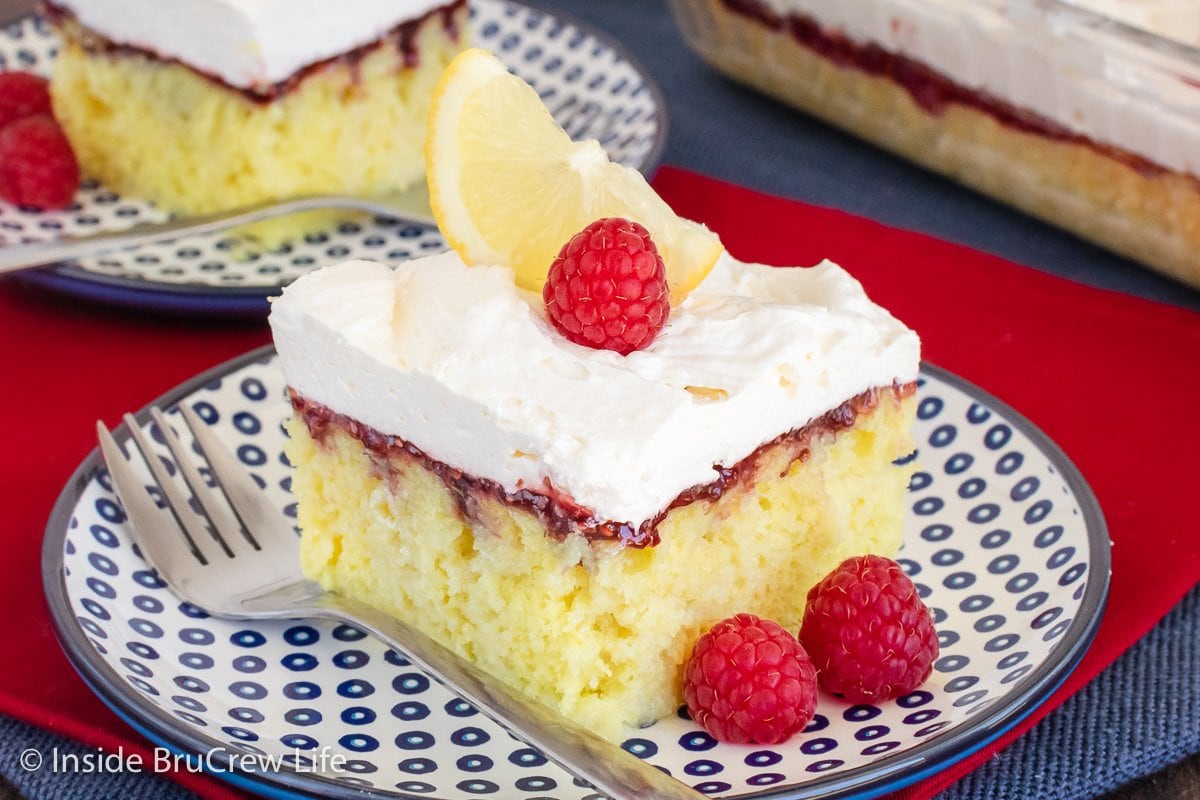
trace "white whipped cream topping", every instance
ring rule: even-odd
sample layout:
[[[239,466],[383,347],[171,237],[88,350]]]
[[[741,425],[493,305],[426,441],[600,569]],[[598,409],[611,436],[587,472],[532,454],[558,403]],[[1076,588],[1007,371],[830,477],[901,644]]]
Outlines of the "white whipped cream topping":
[[[777,15],[801,14],[860,43],[870,42],[923,63],[959,84],[982,91],[1040,115],[1094,141],[1128,150],[1167,168],[1200,176],[1200,49],[1188,59],[1176,45],[1145,35],[1138,42],[1107,20],[1053,0],[763,0]],[[1075,5],[1102,12],[1200,46],[1200,1],[1188,0],[1071,0]]]
[[[1195,0],[1063,0],[1071,5],[1084,8],[1167,38],[1188,44],[1200,45],[1200,3]]]
[[[291,284],[273,304],[269,320],[288,385],[303,396],[379,430],[408,440],[431,457],[512,490],[544,490],[547,481],[605,519],[638,524],[658,514],[685,489],[717,479],[713,465],[732,465],[780,434],[803,425],[866,389],[916,379],[920,346],[918,336],[866,297],[859,282],[830,261],[811,268],[777,268],[741,263],[724,255],[704,282],[672,314],[667,326],[647,349],[625,356],[572,344],[549,325],[539,296],[518,289],[507,267],[467,267],[451,252],[390,267],[358,260],[318,270]],[[708,400],[685,387],[724,390],[725,399]]]
[[[199,71],[214,75],[235,87],[249,89],[277,84],[302,68],[376,40],[403,21],[419,17],[450,0],[209,0],[54,0],[74,14],[82,24],[118,44],[136,47],[183,63]]]

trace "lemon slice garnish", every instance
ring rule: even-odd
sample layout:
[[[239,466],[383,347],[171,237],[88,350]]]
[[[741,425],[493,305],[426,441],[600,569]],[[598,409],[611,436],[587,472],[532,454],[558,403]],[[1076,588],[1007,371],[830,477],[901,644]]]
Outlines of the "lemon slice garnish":
[[[502,62],[486,51],[475,48],[461,53],[446,69],[432,100],[425,156],[432,211],[442,233],[466,263],[506,265],[514,270],[518,285],[540,292],[551,264],[563,245],[591,222],[604,217],[625,217],[647,227],[664,261],[672,300],[677,303],[704,279],[723,250],[719,238],[704,226],[677,216],[637,171],[612,162],[596,140],[574,142],[559,126],[532,87],[509,72]]]

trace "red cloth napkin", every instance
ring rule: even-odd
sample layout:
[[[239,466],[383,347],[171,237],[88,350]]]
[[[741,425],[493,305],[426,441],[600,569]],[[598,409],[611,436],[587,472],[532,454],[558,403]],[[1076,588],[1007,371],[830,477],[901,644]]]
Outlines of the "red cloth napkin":
[[[1146,632],[1200,579],[1200,557],[1191,505],[1200,468],[1200,417],[1192,407],[1200,392],[1200,317],[1194,313],[1085,287],[919,234],[892,229],[842,213],[775,198],[667,167],[653,183],[681,214],[710,224],[738,258],[782,265],[811,264],[829,256],[861,279],[871,296],[921,333],[926,358],[971,380],[1015,407],[1056,440],[1077,464],[1099,497],[1114,540],[1114,571],[1109,609],[1090,653],[1054,697],[1000,742],[898,795],[904,798],[928,798],[983,761],[1075,691]],[[121,415],[209,367],[269,340],[265,324],[182,320],[88,305],[11,284],[0,285],[0,337],[6,342],[0,418],[6,422],[0,468],[6,514],[0,575],[0,636],[8,656],[0,666],[0,711],[90,744],[150,756],[150,745],[111,714],[77,677],[56,644],[38,580],[41,536],[51,506],[74,468],[94,446],[94,421],[115,424]],[[176,779],[210,799],[240,796],[214,779],[181,773]]]

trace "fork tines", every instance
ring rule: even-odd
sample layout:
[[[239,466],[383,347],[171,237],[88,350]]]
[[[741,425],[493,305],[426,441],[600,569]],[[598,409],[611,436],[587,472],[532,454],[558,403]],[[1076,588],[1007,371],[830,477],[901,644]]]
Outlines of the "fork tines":
[[[216,564],[260,548],[253,531],[260,535],[284,535],[294,543],[294,535],[264,509],[262,493],[249,474],[193,410],[182,404],[177,410],[194,439],[193,449],[204,455],[208,468],[201,466],[159,408],[149,410],[160,441],[165,444],[171,458],[165,456],[155,447],[150,435],[132,415],[125,414],[124,422],[153,479],[148,486],[103,423],[96,423],[101,449],[114,485],[144,552],[154,564],[178,550],[155,544],[159,537],[147,532],[176,530],[185,539],[192,555],[203,564]],[[156,489],[162,501],[152,499]],[[184,486],[173,474],[181,475]]]

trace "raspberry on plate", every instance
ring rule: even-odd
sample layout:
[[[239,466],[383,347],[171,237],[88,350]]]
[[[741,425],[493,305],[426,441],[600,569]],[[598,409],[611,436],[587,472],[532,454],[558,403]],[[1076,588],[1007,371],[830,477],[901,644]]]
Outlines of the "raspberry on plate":
[[[68,140],[54,119],[48,115],[43,114],[22,118],[0,129],[0,198],[16,204],[36,206],[46,209],[63,208],[70,203],[79,184],[79,167]]]
[[[35,115],[52,113],[47,79],[25,72],[13,71],[0,73],[0,129],[19,119]]]
[[[817,695],[815,667],[796,638],[777,623],[743,612],[721,621],[698,639],[685,669],[684,697],[693,719],[718,740],[736,743],[776,744],[806,727],[814,714]]]
[[[809,591],[799,638],[817,667],[822,688],[853,703],[877,702],[911,692],[928,678],[940,647],[929,610],[918,595],[915,586],[894,560],[874,555],[848,558]]]
[[[598,220],[590,224],[563,246],[550,268],[543,290],[543,296],[551,323],[569,340],[592,348],[613,350],[623,355],[650,345],[665,323],[671,307],[664,265],[646,227],[623,218],[613,217]]]

